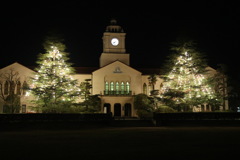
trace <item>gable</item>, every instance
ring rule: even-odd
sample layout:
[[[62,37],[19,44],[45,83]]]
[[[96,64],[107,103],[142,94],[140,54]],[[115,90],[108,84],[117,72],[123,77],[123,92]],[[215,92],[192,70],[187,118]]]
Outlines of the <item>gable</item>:
[[[97,74],[101,72],[101,73],[108,74],[142,74],[141,72],[123,63],[119,61],[116,61],[103,67],[93,72],[93,74]]]
[[[34,71],[26,67],[19,63],[16,62],[12,64],[1,69],[0,70],[0,74],[10,73],[12,70],[14,74],[15,73],[18,72],[18,77],[19,75],[20,79],[25,80],[32,76],[34,72]]]
[[[12,64],[0,69],[0,72],[5,71],[12,69],[19,71],[23,70],[29,72],[34,72],[34,71],[27,67],[17,62],[16,62]]]

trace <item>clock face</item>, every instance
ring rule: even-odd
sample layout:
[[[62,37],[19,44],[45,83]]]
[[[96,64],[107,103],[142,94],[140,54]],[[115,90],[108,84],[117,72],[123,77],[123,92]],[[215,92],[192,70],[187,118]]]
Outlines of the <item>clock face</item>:
[[[119,40],[116,38],[112,38],[111,43],[113,46],[117,46],[119,44]]]

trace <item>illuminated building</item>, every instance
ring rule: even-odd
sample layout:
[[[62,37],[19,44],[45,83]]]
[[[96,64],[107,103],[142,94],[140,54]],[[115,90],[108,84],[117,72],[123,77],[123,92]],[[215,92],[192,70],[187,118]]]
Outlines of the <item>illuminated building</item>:
[[[156,69],[145,68],[139,69],[132,68],[130,65],[130,54],[126,52],[125,42],[126,34],[121,26],[117,24],[116,20],[112,19],[110,25],[107,26],[102,38],[103,44],[103,51],[99,59],[99,68],[76,67],[76,75],[72,76],[77,79],[79,83],[85,81],[85,79],[91,79],[92,88],[90,93],[93,95],[98,95],[101,99],[101,112],[107,113],[112,112],[114,116],[129,117],[137,117],[136,111],[134,108],[134,95],[142,93],[149,95],[152,87],[149,83],[148,77],[152,74],[160,74],[160,69],[156,68]],[[34,71],[31,69],[20,64],[16,62],[8,66],[1,69],[0,73],[3,74],[12,70],[18,73],[20,78],[18,83],[14,84],[15,86],[14,92],[20,95],[21,99],[21,106],[20,113],[26,113],[33,112],[31,109],[32,103],[31,105],[30,101],[33,97],[30,95],[23,89],[19,86],[28,85],[32,84],[26,84]],[[4,95],[7,96],[9,91],[10,85],[8,82],[1,81],[2,83],[2,90]],[[163,80],[158,77],[155,86],[155,90],[160,90],[162,86]],[[211,111],[211,109],[204,106],[201,111]],[[4,112],[3,102],[0,107],[0,113]],[[210,68],[213,75],[216,71],[214,69]]]

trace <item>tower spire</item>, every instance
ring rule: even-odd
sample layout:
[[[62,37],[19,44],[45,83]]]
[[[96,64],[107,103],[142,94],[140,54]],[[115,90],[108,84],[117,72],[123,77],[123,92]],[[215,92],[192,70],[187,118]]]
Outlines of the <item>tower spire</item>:
[[[110,26],[109,24],[106,28],[106,32],[109,32],[122,33],[124,32],[123,28],[117,24],[117,20],[114,18],[112,18],[110,22]]]

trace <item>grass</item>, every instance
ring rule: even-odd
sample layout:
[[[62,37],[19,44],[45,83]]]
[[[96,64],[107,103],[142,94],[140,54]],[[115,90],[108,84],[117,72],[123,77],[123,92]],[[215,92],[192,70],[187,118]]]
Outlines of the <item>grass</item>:
[[[95,127],[87,127],[80,129],[57,129],[55,130],[43,129],[0,131],[0,156],[1,160],[29,159],[34,160],[58,160],[62,159],[67,160],[119,160],[130,160],[144,159],[148,160],[157,159],[192,159],[196,160],[205,159],[233,159],[236,155],[237,157],[240,150],[240,127]]]

